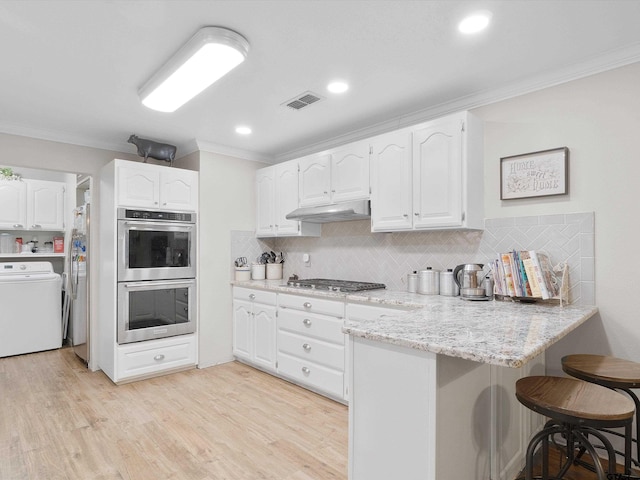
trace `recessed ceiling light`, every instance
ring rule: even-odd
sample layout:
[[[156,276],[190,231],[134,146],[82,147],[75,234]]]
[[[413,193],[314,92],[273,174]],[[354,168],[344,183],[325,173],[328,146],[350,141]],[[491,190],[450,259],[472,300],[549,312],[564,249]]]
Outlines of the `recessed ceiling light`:
[[[485,29],[489,25],[492,15],[492,13],[488,11],[481,11],[470,15],[464,18],[458,25],[458,29],[461,33],[466,34],[470,34],[477,33]]]
[[[327,90],[332,93],[343,93],[347,91],[349,87],[347,83],[340,81],[336,81],[331,83],[327,86]]]
[[[236,133],[243,135],[248,135],[252,133],[252,129],[250,127],[244,126],[239,126],[235,128]]]

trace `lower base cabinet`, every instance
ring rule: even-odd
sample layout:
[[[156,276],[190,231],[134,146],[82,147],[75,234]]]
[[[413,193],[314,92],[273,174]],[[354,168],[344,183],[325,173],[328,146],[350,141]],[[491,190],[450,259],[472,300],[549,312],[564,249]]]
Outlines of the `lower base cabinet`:
[[[140,379],[163,372],[188,368],[196,366],[197,352],[196,334],[184,335],[116,346],[116,377],[114,381],[118,383]]]
[[[516,379],[544,369],[542,358],[536,359],[519,369],[495,366],[350,336],[349,471],[349,480],[386,480],[393,477],[408,480],[431,480],[454,479],[477,480],[512,480],[523,466],[526,446],[530,436],[541,424],[543,419],[518,403],[512,391]]]

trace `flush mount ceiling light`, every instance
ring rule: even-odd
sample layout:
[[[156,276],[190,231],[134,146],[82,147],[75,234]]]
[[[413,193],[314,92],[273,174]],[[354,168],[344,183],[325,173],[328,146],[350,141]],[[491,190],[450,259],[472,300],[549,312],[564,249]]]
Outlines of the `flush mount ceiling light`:
[[[241,135],[248,135],[252,133],[252,129],[250,127],[244,126],[239,126],[235,128],[236,133],[237,133]]]
[[[243,62],[247,55],[249,48],[249,43],[244,37],[233,31],[220,27],[206,27],[201,29],[181,48],[142,86],[138,92],[143,104],[149,108],[164,112],[173,112],[205,89],[238,65]]]
[[[470,15],[464,18],[458,25],[458,29],[461,33],[466,34],[472,34],[477,33],[485,29],[489,25],[492,15],[492,13],[488,11],[481,11]]]
[[[331,83],[327,86],[327,90],[332,93],[343,93],[347,91],[349,87],[347,83],[340,81],[336,81]]]

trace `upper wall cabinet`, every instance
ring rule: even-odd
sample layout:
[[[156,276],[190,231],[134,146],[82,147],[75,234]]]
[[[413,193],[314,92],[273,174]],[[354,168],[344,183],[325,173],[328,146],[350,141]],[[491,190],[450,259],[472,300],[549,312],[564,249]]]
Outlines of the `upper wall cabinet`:
[[[23,181],[3,181],[0,181],[0,204],[3,208],[0,208],[0,228],[5,229],[12,229],[25,228],[26,224],[26,183]]]
[[[0,228],[5,229],[30,230],[48,230],[59,231],[64,229],[64,200],[65,184],[60,182],[28,179],[20,181],[0,181],[0,224]]]
[[[415,126],[409,129],[380,136],[374,139],[372,161],[372,231],[383,231],[462,228],[483,229],[483,141],[482,124],[478,119],[467,112],[456,114]]]
[[[300,171],[299,178],[300,207],[323,205],[346,201],[364,199],[369,199],[369,158],[370,146],[368,140],[349,144],[331,151],[306,157],[299,160]]]
[[[300,222],[286,219],[287,214],[298,208],[298,164],[296,160],[261,169],[256,171],[256,236],[261,237],[292,236],[320,236],[321,225]]]
[[[118,206],[122,206],[169,210],[197,211],[198,202],[198,173],[194,171],[141,163],[120,161],[116,167],[117,186],[118,190],[117,200]]]
[[[64,197],[65,187],[64,183],[38,180],[27,180],[27,228],[31,229],[54,230],[64,230]]]

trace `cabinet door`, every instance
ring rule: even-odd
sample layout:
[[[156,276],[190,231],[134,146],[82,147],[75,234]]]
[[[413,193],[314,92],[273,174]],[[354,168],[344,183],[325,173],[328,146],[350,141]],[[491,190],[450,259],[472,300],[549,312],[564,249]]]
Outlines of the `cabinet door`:
[[[426,124],[413,131],[413,169],[414,187],[413,191],[414,221],[414,228],[462,226],[462,120],[458,115]]]
[[[27,228],[31,229],[60,230],[64,230],[64,184],[59,182],[55,182],[36,180],[24,180],[27,184]]]
[[[23,181],[0,181],[0,213],[0,228],[5,229],[22,229],[26,228],[26,183]]]
[[[299,207],[331,204],[331,177],[330,173],[331,163],[331,157],[328,153],[321,155],[313,155],[299,160],[299,198]]]
[[[198,201],[198,172],[181,169],[169,168],[160,172],[160,205],[163,209],[193,211],[197,211]]]
[[[276,231],[275,226],[275,167],[269,167],[256,171],[256,236],[267,236],[265,237],[275,236]]]
[[[254,352],[253,359],[256,364],[268,369],[275,371],[276,361],[276,308],[273,306],[268,306],[260,304],[254,304],[253,313],[253,336]]]
[[[332,202],[338,202],[363,199],[369,199],[369,141],[364,141],[350,144],[331,153],[331,186]]]
[[[117,166],[117,184],[118,193],[117,200],[118,206],[126,206],[148,208],[157,208],[159,204],[160,176],[159,171],[153,168],[146,168],[154,166],[146,165],[141,166]]]
[[[375,138],[372,143],[371,170],[371,195],[372,231],[394,231],[411,229],[413,224],[411,133],[407,131],[391,133]]]
[[[291,235],[298,235],[300,231],[300,222],[286,219],[287,214],[298,208],[298,165],[296,161],[277,164],[275,171],[275,213],[275,223],[276,231],[278,236]]]
[[[234,315],[233,313],[233,354],[248,360],[252,359],[253,346],[252,345],[252,305],[250,302],[238,301],[233,302]]]

